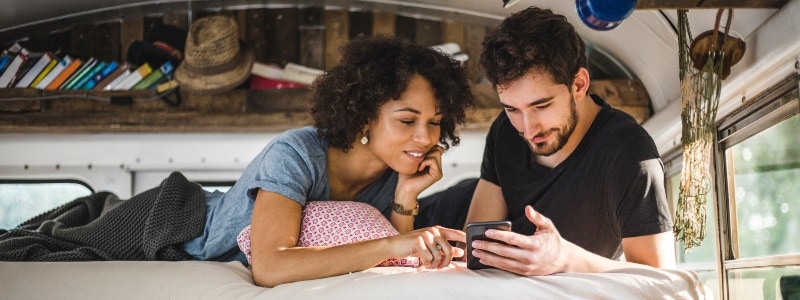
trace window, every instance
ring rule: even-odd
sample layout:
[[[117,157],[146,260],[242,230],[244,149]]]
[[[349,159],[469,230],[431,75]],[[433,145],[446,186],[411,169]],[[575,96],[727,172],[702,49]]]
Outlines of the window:
[[[77,198],[90,195],[94,192],[89,186],[81,182],[73,180],[56,181],[10,180],[0,181],[0,229],[11,229],[33,217],[62,205]]]
[[[728,213],[720,224],[722,228],[722,254],[724,270],[722,278],[727,289],[728,299],[794,299],[800,295],[800,244],[796,241],[800,230],[800,135],[800,97],[798,93],[798,76],[791,76],[767,91],[748,101],[738,110],[719,122],[717,134],[718,144],[716,156],[717,186],[721,189],[718,197],[723,205],[720,210]]]

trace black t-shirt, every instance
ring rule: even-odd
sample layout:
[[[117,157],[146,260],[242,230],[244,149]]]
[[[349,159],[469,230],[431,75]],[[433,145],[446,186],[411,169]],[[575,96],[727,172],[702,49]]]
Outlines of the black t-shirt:
[[[560,234],[566,239],[589,251],[608,258],[617,259],[621,254],[621,239],[670,231],[673,227],[665,195],[663,166],[652,138],[634,119],[625,113],[609,106],[599,97],[592,95],[592,99],[602,107],[583,139],[573,153],[564,161],[553,169],[535,163],[533,154],[525,140],[521,138],[506,116],[505,112],[501,113],[491,126],[486,142],[481,170],[481,178],[500,186],[508,208],[508,219],[512,221],[512,231],[528,235],[533,234],[536,227],[525,217],[524,206],[531,205],[539,212],[553,221]]]

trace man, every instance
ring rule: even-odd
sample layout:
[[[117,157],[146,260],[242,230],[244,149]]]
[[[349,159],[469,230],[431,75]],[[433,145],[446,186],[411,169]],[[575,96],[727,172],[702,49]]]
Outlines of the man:
[[[484,264],[524,275],[544,275],[562,272],[600,272],[618,268],[648,265],[656,267],[674,267],[675,261],[672,224],[664,190],[663,166],[651,137],[632,117],[611,107],[600,98],[587,93],[590,83],[583,41],[566,18],[549,10],[531,7],[512,15],[484,40],[481,65],[498,93],[504,112],[494,122],[487,137],[480,178],[475,189],[465,223],[511,219],[513,232],[488,230],[486,236],[509,244],[480,241],[473,242],[474,254]],[[618,261],[623,252],[626,261]]]

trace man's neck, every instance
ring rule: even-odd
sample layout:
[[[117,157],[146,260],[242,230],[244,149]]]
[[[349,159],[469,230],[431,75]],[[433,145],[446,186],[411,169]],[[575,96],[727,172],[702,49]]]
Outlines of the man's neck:
[[[575,128],[565,144],[559,151],[549,156],[536,156],[535,161],[541,165],[550,168],[554,168],[563,162],[573,153],[585,136],[602,107],[595,102],[588,94],[576,100],[577,104],[576,110],[578,121]]]

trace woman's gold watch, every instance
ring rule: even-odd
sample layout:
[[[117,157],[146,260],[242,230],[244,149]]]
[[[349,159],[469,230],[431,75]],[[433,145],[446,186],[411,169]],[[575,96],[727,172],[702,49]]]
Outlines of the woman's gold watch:
[[[419,209],[419,204],[417,203],[415,207],[413,209],[405,210],[403,206],[395,202],[393,202],[390,204],[393,211],[401,215],[405,215],[414,216],[418,215]]]

